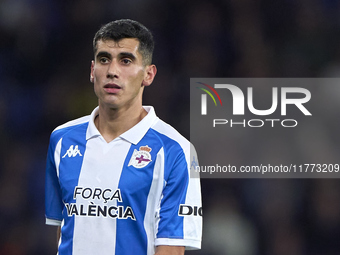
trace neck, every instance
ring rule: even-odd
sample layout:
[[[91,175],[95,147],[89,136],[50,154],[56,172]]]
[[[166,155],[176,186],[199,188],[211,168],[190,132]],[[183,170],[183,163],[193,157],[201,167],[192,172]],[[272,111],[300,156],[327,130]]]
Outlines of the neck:
[[[123,109],[114,109],[99,105],[99,115],[95,119],[95,124],[98,130],[106,141],[106,142],[110,142],[134,126],[144,118],[147,114],[146,110],[142,106],[130,108],[125,110]]]

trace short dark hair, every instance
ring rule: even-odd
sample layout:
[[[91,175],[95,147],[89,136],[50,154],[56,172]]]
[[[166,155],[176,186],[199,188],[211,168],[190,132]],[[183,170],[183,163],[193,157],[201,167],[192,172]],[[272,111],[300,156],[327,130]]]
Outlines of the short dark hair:
[[[118,43],[121,39],[128,38],[136,38],[139,42],[139,46],[138,50],[141,54],[143,59],[143,64],[147,65],[152,63],[152,58],[154,47],[154,42],[153,37],[151,33],[145,26],[138,22],[133,20],[127,19],[123,19],[119,20],[113,21],[102,26],[97,32],[94,37],[93,42],[93,49],[95,54],[97,50],[97,42],[100,40],[113,40]]]

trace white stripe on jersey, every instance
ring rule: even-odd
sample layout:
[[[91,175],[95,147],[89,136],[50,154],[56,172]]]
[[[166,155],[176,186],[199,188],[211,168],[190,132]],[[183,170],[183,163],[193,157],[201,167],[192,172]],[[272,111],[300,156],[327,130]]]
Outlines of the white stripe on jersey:
[[[57,174],[58,179],[59,177],[59,171],[60,157],[60,153],[62,141],[62,137],[57,144],[55,151],[54,157],[56,170]]]
[[[126,155],[130,148],[131,144],[120,138],[116,138],[112,143],[108,143],[103,139],[92,139],[88,140],[78,183],[78,187],[90,188],[94,190],[99,187],[103,190],[108,189],[113,190],[117,190],[122,169]],[[107,254],[107,250],[115,251],[116,231],[116,220],[108,220],[104,217],[89,217],[75,216],[74,241],[74,246],[73,255],[94,254]],[[117,206],[117,199],[108,201],[93,199],[83,199],[80,195],[76,200],[77,206],[93,203],[100,206]],[[85,229],[92,229],[91,234]],[[87,243],[82,240],[89,240]],[[107,170],[111,168],[111,172]]]
[[[154,241],[156,234],[157,228],[157,224],[155,224],[155,220],[158,216],[157,211],[155,212],[155,208],[159,207],[161,201],[160,200],[163,186],[158,184],[164,177],[164,152],[163,147],[157,155],[155,165],[155,169],[157,169],[160,171],[154,171],[152,183],[150,189],[147,200],[146,210],[144,222],[144,226],[147,236],[148,241],[147,254],[154,254],[155,250]]]

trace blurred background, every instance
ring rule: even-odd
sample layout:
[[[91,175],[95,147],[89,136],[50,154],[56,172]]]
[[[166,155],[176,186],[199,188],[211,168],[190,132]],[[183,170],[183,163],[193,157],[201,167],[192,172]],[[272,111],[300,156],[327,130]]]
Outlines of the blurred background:
[[[156,43],[154,62],[158,68],[157,76],[152,86],[145,90],[144,104],[155,106],[158,116],[175,127],[189,139],[189,87],[190,77],[340,77],[340,1],[336,0],[198,0],[194,1],[172,0],[127,0],[123,1],[103,0],[0,0],[0,122],[1,156],[0,165],[0,255],[56,254],[56,228],[45,225],[44,210],[44,190],[45,160],[50,134],[55,127],[69,120],[90,114],[97,103],[89,77],[92,54],[92,38],[101,25],[115,19],[126,18],[136,19],[152,30]],[[202,179],[202,188],[204,208],[204,237],[202,250],[188,253],[202,255],[331,255],[340,254],[340,179]],[[335,136],[321,139],[322,149],[329,149],[337,159],[338,143],[337,130],[319,130],[317,126],[313,126],[313,132],[329,132]],[[273,145],[286,144],[282,136],[257,148],[265,154]],[[325,105],[325,112],[338,112],[340,99]],[[319,152],[318,144],[300,144],[299,150],[311,150],[315,153]],[[339,99],[340,88],[335,91],[323,91]]]

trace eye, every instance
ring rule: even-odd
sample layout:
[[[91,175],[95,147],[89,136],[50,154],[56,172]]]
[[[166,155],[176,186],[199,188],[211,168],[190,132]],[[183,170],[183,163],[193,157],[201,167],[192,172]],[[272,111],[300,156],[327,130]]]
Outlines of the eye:
[[[122,59],[121,62],[125,65],[127,65],[131,63],[132,61],[130,59],[126,58]]]
[[[99,59],[99,62],[103,64],[105,64],[109,63],[109,59],[105,57],[103,57]]]

